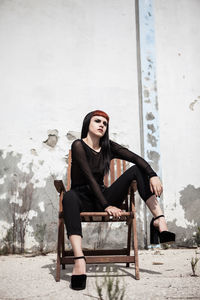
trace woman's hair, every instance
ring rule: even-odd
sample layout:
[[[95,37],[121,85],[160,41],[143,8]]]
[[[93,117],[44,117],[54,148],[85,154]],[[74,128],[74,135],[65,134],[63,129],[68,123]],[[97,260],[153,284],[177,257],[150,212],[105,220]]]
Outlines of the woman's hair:
[[[102,116],[106,118],[108,122],[107,121],[107,126],[106,131],[104,135],[100,140],[101,151],[102,151],[104,163],[104,175],[109,172],[110,160],[110,151],[109,132],[109,117],[105,112],[98,110],[96,110],[91,112],[86,115],[83,121],[81,133],[81,139],[86,138],[89,130],[90,121],[92,117],[98,115],[98,116]]]

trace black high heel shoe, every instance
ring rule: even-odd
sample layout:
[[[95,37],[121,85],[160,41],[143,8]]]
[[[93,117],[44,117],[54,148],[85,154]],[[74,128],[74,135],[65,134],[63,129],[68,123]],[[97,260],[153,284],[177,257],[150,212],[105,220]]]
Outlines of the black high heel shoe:
[[[164,215],[160,215],[155,218],[152,219],[150,225],[150,244],[154,244],[171,243],[175,242],[176,235],[174,233],[167,231],[165,231],[159,232],[158,228],[156,228],[153,224],[155,220],[161,217],[164,217]],[[160,239],[160,243],[159,241]]]
[[[71,278],[71,283],[70,287],[75,290],[81,290],[85,289],[86,285],[87,274],[86,276],[86,274],[83,274],[79,275],[72,275]],[[74,257],[74,259],[81,259],[83,258],[86,262],[85,256],[80,256],[78,257]]]

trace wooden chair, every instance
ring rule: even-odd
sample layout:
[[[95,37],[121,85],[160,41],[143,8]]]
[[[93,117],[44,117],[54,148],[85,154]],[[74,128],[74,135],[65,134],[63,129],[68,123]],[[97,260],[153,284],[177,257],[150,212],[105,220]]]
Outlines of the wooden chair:
[[[134,194],[137,189],[136,181],[133,181],[130,187],[128,195],[125,199],[122,207],[123,211],[122,215],[120,219],[112,218],[105,212],[81,212],[80,214],[82,222],[124,222],[125,220],[128,226],[127,235],[127,243],[126,248],[120,249],[111,249],[83,250],[87,264],[123,263],[125,263],[128,268],[130,263],[135,263],[135,279],[140,280],[138,258],[138,247],[136,226],[136,222],[135,199]],[[72,250],[65,251],[65,229],[63,215],[62,201],[65,190],[64,183],[60,180],[55,180],[54,184],[59,194],[59,209],[58,232],[57,255],[57,266],[56,281],[60,281],[60,265],[65,270],[65,264],[72,264],[74,263]],[[104,184],[107,186],[115,181],[126,169],[126,161],[116,159],[112,159],[110,166],[110,173],[104,177]],[[70,149],[68,159],[67,182],[67,190],[70,190],[71,158],[71,151]],[[134,252],[133,256],[130,255],[131,249],[131,244],[132,244]],[[131,240],[131,235],[132,237],[132,243]]]

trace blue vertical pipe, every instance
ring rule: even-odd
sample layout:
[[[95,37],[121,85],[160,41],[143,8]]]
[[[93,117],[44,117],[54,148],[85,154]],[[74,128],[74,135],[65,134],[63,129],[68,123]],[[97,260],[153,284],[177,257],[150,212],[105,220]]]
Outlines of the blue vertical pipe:
[[[136,0],[136,21],[137,43],[138,67],[140,111],[141,133],[141,147],[144,157],[157,173],[161,179],[160,143],[159,124],[159,114],[157,96],[156,67],[156,59],[154,19],[153,0]],[[161,208],[163,206],[163,199],[161,196],[160,201]],[[148,231],[146,223],[146,237]],[[147,214],[146,210],[144,214]]]

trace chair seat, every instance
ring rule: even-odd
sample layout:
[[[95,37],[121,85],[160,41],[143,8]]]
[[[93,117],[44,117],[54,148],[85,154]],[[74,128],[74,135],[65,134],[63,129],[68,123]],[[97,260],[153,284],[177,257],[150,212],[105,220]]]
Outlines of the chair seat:
[[[123,211],[122,212],[120,218],[111,216],[106,212],[82,212],[80,213],[81,221],[84,222],[126,222],[127,226],[129,224],[134,217],[134,211],[127,212]],[[63,211],[61,212],[59,212],[59,218],[63,218]]]

